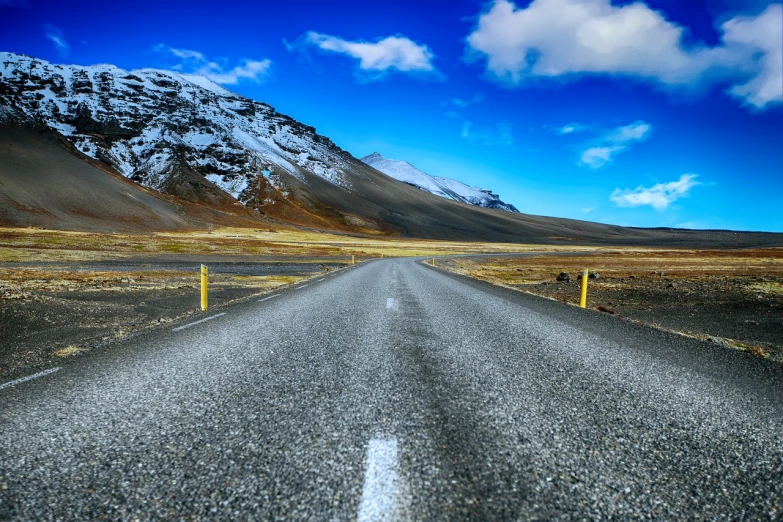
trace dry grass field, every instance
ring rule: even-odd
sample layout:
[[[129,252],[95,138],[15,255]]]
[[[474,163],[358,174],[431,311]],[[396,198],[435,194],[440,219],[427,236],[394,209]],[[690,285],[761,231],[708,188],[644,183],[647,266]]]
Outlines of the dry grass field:
[[[579,253],[539,254],[509,257],[487,256],[450,258],[439,262],[438,266],[462,274],[578,306],[580,291],[579,276],[585,268],[597,274],[597,278],[589,279],[588,308],[597,310],[679,333],[700,338],[783,361],[783,248],[720,251],[700,250],[617,249],[612,248]],[[571,282],[559,282],[555,279],[563,271],[570,276]]]
[[[145,256],[187,255],[200,256],[249,256],[272,257],[278,256],[333,257],[356,255],[361,257],[400,256],[423,256],[495,252],[499,253],[537,251],[543,247],[528,245],[385,238],[372,238],[288,229],[267,229],[220,228],[209,232],[156,233],[139,235],[89,233],[25,228],[0,228],[0,262],[41,261],[77,261],[137,258]],[[572,246],[558,247],[546,247],[546,251],[573,251],[580,248]]]

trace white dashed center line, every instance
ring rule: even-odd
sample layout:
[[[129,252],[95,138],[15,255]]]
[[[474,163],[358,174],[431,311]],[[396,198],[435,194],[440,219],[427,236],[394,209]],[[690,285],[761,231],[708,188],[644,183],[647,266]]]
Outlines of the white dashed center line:
[[[172,329],[173,332],[179,331],[190,327],[219,317],[226,315],[226,313],[221,313],[191,323],[181,326]]]
[[[308,284],[305,284],[301,286],[296,288],[298,290],[308,286]]]
[[[273,295],[260,299],[259,302],[262,302],[279,296],[281,294],[276,294],[274,295]]]
[[[394,298],[390,298],[387,298],[386,305],[386,309],[392,309],[394,306]]]
[[[400,509],[398,497],[399,484],[398,461],[398,449],[396,437],[387,439],[373,439],[369,441],[367,452],[366,465],[362,494],[357,518],[359,522],[387,520],[392,521],[400,519]]]
[[[60,370],[60,367],[55,367],[29,376],[23,377],[13,381],[8,382],[4,384],[0,384],[0,390],[5,388],[10,387],[47,375],[54,373]]]

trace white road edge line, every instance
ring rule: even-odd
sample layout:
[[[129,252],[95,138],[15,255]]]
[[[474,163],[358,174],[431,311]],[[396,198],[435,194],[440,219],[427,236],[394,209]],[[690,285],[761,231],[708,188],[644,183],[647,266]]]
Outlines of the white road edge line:
[[[10,387],[47,375],[60,371],[61,367],[55,367],[35,374],[20,378],[16,380],[8,382],[4,384],[0,384],[0,390],[5,388]]]
[[[320,278],[322,279],[318,279],[317,282],[325,281],[323,280],[326,278]]]
[[[259,302],[262,302],[279,296],[281,294],[274,294],[276,295],[269,296],[259,300]]]
[[[173,332],[179,331],[204,322],[220,317],[226,315],[226,312],[218,314],[190,323],[172,329]]]
[[[398,450],[397,439],[393,437],[386,439],[375,438],[369,441],[367,450],[366,465],[362,494],[357,517],[358,522],[386,520],[399,520],[401,515],[398,502],[399,477],[398,470]]]
[[[301,286],[296,288],[296,290],[298,290],[308,286],[308,284],[305,284]]]
[[[394,307],[394,298],[390,298],[387,298],[386,305],[386,309],[390,309]]]

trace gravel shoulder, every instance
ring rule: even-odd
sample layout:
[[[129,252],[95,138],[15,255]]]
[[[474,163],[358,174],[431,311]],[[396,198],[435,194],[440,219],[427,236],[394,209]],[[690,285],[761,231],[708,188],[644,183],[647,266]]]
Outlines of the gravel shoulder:
[[[578,305],[580,294],[580,274],[586,267],[597,276],[589,279],[588,307],[644,324],[693,337],[783,362],[783,248],[733,251],[663,250],[659,251],[609,250],[600,253],[540,254],[517,256],[468,256],[438,260],[439,268],[569,304]]]

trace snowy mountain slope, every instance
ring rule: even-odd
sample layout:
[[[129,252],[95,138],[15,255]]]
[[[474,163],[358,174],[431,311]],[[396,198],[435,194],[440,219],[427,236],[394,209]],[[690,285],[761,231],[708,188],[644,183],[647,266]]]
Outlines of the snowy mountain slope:
[[[315,133],[315,129],[277,112],[268,105],[239,96],[202,77],[155,69],[125,70],[106,64],[90,66],[60,65],[14,53],[0,53],[0,107],[12,108],[18,118],[45,125],[67,137],[82,153],[110,165],[125,176],[154,189],[180,194],[184,191],[174,185],[199,174],[241,202],[264,200],[263,195],[251,193],[255,182],[265,170],[269,175],[267,181],[285,193],[284,173],[306,183],[305,171],[346,189],[350,189],[346,159],[353,159],[328,139]],[[184,171],[190,176],[179,176]]]
[[[388,159],[376,152],[360,159],[366,164],[394,178],[436,195],[446,198],[486,208],[498,209],[513,212],[519,212],[514,206],[501,201],[497,195],[485,189],[471,187],[458,181],[447,178],[432,176],[416,168],[412,165],[404,161]]]

